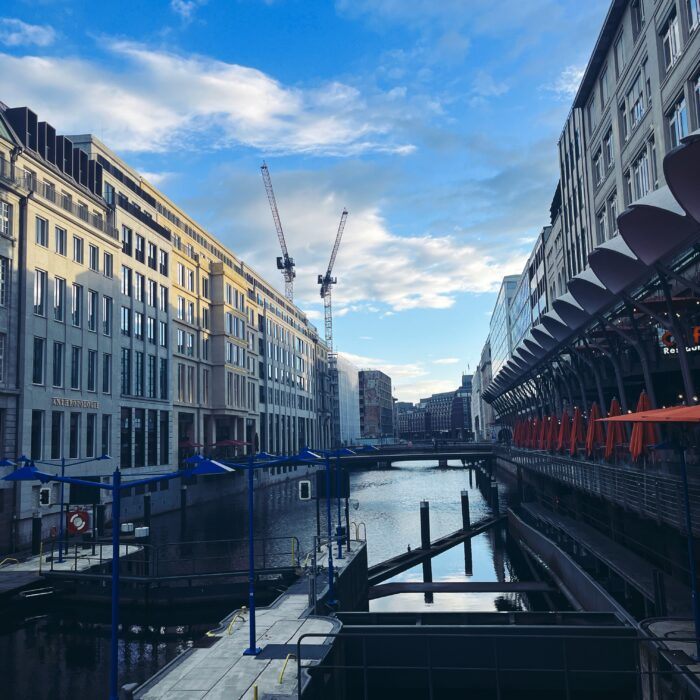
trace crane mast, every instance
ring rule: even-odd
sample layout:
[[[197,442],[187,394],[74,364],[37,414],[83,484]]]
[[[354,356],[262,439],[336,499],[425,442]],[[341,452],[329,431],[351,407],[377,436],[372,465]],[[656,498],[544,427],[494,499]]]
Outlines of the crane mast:
[[[337,278],[332,277],[332,272],[344,230],[348,212],[345,208],[342,213],[334,244],[326,273],[318,276],[318,283],[321,285],[320,294],[324,301],[325,331],[325,336],[326,342],[329,352],[333,352],[332,306],[332,286],[337,283]]]
[[[285,238],[279,214],[268,168],[264,161],[261,170],[262,176],[279,242],[281,248],[282,256],[277,257],[277,268],[282,272],[285,282],[285,295],[288,300],[293,302],[293,282],[296,275],[294,259],[289,256]]]

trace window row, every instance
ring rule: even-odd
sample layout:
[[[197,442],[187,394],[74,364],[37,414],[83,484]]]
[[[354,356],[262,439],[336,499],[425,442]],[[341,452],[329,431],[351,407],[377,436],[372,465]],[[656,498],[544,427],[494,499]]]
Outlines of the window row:
[[[75,390],[85,389],[90,392],[98,392],[98,386],[103,394],[112,394],[112,355],[108,353],[102,353],[101,372],[98,366],[99,351],[90,349],[84,350],[83,346],[71,346],[67,347],[65,343],[56,341],[51,344],[51,356],[46,355],[49,348],[48,341],[44,338],[34,336],[33,345],[32,376],[32,383],[36,385],[45,385],[47,381],[46,372],[49,366],[51,386],[58,388],[66,388],[66,365],[68,369],[68,388]]]
[[[87,413],[55,411],[50,412],[50,425],[44,426],[46,412],[41,410],[33,410],[31,414],[30,455],[32,459],[47,459],[58,460],[65,457],[69,459],[88,458],[111,454],[111,444],[112,416],[108,414]],[[48,454],[45,454],[45,432],[49,429]],[[102,426],[98,451],[98,425]],[[68,431],[68,438],[66,442],[66,427]]]
[[[133,232],[131,228],[123,225],[121,238],[122,244],[122,252],[125,254],[135,258],[138,262],[145,264],[151,269],[167,277],[168,273],[169,256],[167,251],[159,248],[153,242],[147,242],[143,235]]]

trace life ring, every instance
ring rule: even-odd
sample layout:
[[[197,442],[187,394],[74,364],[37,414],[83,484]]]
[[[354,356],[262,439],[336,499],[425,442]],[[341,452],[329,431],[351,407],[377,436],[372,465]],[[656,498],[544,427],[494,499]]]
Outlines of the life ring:
[[[69,532],[75,534],[79,534],[87,530],[89,522],[89,516],[87,512],[83,510],[78,510],[69,513],[67,519],[67,527]]]

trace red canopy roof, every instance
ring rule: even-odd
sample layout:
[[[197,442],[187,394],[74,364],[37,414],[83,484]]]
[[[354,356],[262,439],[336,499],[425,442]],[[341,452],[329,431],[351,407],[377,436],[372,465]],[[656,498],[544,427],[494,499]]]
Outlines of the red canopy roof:
[[[695,405],[691,406],[679,406],[625,414],[613,417],[598,419],[602,421],[615,422],[646,423],[700,423],[700,405]]]

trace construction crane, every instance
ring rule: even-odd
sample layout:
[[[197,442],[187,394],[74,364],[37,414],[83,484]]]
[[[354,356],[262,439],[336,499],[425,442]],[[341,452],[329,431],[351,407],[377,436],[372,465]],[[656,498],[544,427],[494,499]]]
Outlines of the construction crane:
[[[293,282],[296,275],[294,259],[290,257],[288,251],[278,211],[275,197],[268,168],[264,161],[261,169],[263,180],[277,233],[282,253],[276,260],[278,269],[281,270],[285,281],[285,296],[291,302],[293,302]]]
[[[318,276],[318,282],[321,286],[320,295],[324,299],[325,322],[325,336],[326,342],[329,352],[333,352],[332,311],[332,305],[331,301],[332,293],[332,286],[337,283],[337,278],[332,277],[332,271],[340,244],[348,215],[348,211],[345,208],[342,213],[335,241],[326,273]]]

